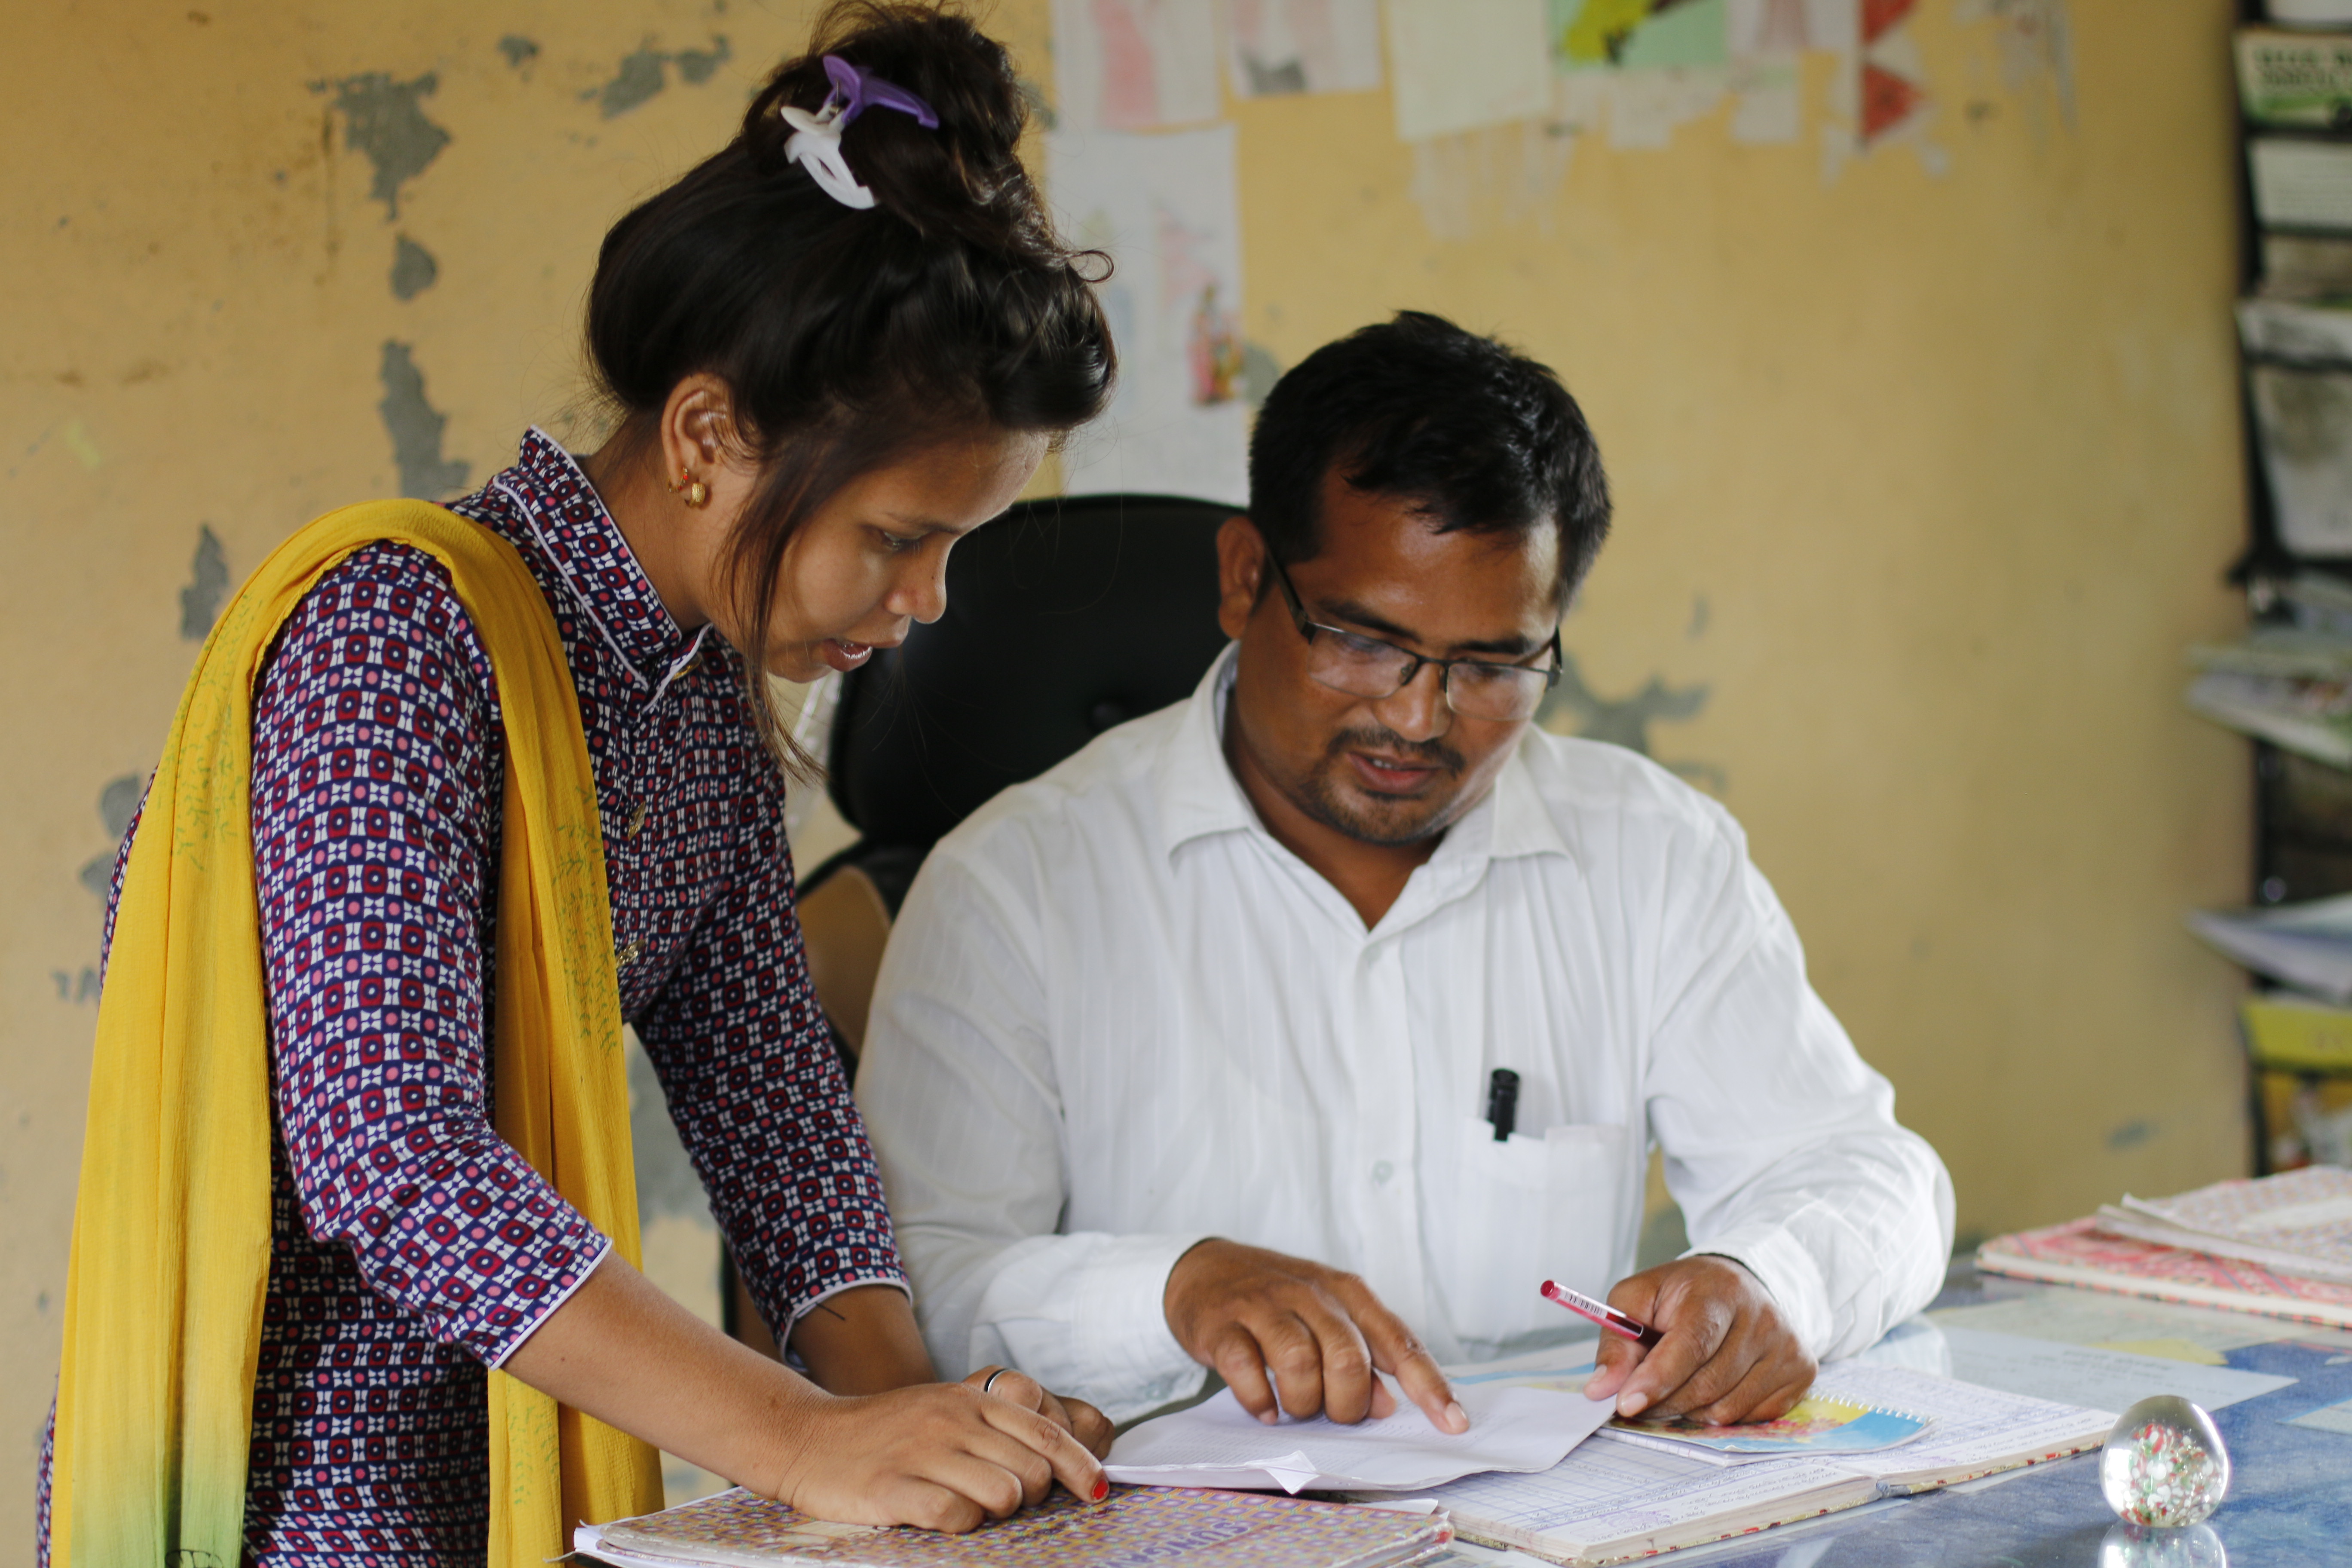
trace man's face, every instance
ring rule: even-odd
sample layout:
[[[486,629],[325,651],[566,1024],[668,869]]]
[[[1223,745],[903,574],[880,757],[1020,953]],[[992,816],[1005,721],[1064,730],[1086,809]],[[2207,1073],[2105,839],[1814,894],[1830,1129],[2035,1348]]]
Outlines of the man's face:
[[[1308,644],[1293,620],[1259,534],[1244,519],[1234,519],[1221,536],[1222,626],[1241,644],[1227,739],[1237,766],[1255,774],[1306,816],[1357,843],[1383,846],[1411,845],[1441,832],[1483,798],[1529,721],[1479,719],[1451,711],[1436,668],[1424,666],[1394,695],[1367,699],[1334,690],[1308,675]],[[1318,553],[1287,569],[1310,621],[1392,643],[1420,656],[1538,663],[1557,625],[1558,531],[1547,523],[1523,532],[1437,532],[1409,500],[1357,491],[1332,470],[1324,477]]]

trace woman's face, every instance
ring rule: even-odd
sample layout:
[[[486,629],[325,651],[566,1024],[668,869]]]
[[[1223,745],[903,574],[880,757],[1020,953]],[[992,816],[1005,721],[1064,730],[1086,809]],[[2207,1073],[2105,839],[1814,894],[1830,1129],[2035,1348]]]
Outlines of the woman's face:
[[[854,480],[814,512],[786,543],[772,606],[765,666],[775,676],[793,681],[813,680],[827,669],[851,671],[866,662],[875,649],[900,643],[912,623],[935,621],[945,609],[944,567],[955,541],[1008,508],[1035,473],[1048,445],[1044,433],[996,433],[939,443]]]

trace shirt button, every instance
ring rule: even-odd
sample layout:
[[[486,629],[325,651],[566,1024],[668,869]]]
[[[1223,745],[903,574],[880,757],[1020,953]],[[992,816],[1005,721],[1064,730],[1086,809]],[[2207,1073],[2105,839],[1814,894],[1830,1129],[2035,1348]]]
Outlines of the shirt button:
[[[641,833],[648,818],[649,809],[641,800],[635,806],[624,829],[624,839],[634,840]]]
[[[1390,1161],[1382,1160],[1373,1165],[1371,1171],[1372,1179],[1378,1184],[1385,1184],[1394,1173],[1394,1166]]]
[[[615,959],[617,966],[625,967],[634,963],[641,955],[643,944],[640,941],[633,940],[625,946],[617,950]]]

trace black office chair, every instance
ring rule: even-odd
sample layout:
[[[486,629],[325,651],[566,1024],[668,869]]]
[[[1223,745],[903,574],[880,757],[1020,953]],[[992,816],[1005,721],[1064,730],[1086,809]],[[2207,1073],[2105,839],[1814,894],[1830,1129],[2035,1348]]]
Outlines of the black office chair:
[[[861,837],[802,877],[796,900],[814,984],[850,1071],[863,1045],[872,989],[890,925],[929,848],[1001,789],[1043,773],[1107,730],[1188,697],[1226,641],[1217,624],[1216,530],[1237,508],[1165,496],[1108,495],[1024,501],[954,546],[947,572],[948,607],[936,624],[914,626],[905,643],[844,678],[824,752],[831,800]],[[726,1331],[775,1354],[729,1257],[722,1265]]]
[[[1225,641],[1216,624],[1215,531],[1234,508],[1171,497],[1109,495],[1026,501],[958,544],[949,562],[946,613],[844,679],[824,752],[831,800],[861,837],[803,877],[799,907],[818,994],[854,1054],[862,1047],[870,992],[890,924],[929,847],[1001,789],[1044,773],[1108,729],[1186,697]]]
[[[1177,497],[1112,495],[1025,501],[957,545],[948,566],[948,605],[941,618],[843,679],[825,757],[832,801],[862,837],[808,876],[811,890],[849,867],[869,878],[893,917],[927,849],[1000,790],[1044,773],[1110,728],[1187,697],[1226,641],[1216,622],[1215,531],[1237,509]]]

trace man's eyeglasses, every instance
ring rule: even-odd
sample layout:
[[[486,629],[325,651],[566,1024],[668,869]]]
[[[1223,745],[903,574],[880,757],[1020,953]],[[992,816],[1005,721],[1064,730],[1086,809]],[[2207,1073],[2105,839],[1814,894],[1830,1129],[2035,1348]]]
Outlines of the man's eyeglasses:
[[[1297,629],[1309,645],[1308,675],[1319,684],[1351,696],[1377,700],[1391,697],[1415,679],[1425,664],[1440,669],[1440,686],[1452,710],[1465,717],[1514,722],[1530,717],[1559,677],[1562,655],[1557,626],[1545,651],[1550,655],[1548,666],[1426,658],[1386,641],[1312,621],[1282,565],[1269,554],[1267,558]]]

